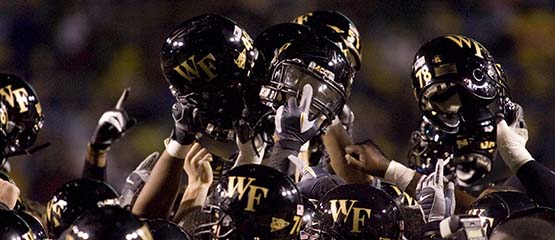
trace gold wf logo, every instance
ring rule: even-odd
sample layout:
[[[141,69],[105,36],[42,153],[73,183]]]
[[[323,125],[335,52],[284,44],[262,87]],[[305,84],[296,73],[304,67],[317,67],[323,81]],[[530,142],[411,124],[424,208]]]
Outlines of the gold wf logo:
[[[481,48],[477,42],[473,40],[462,36],[456,35],[450,35],[452,36],[447,36],[446,38],[456,43],[460,48],[464,48],[465,46],[471,49],[474,47],[476,51],[475,56],[482,58],[484,58],[482,54],[482,52]]]
[[[20,113],[27,112],[28,110],[29,101],[31,101],[35,100],[34,96],[30,96],[25,88],[20,88],[13,90],[12,89],[12,85],[8,85],[1,89],[0,90],[0,94],[3,99],[12,107],[16,107],[16,103],[19,107],[20,111]]]
[[[199,61],[195,60],[195,55],[191,56],[173,69],[180,75],[190,81],[195,78],[201,78],[201,73],[208,77],[208,82],[217,76],[215,72],[216,68],[213,63],[217,60],[212,53],[210,53],[203,57]]]
[[[354,207],[355,203],[359,200],[330,200],[331,211],[334,222],[338,221],[340,214],[344,214],[343,222],[346,223],[348,218],[352,211],[353,217],[352,224],[352,228],[351,232],[356,233],[360,233],[360,226],[364,226],[366,219],[369,219],[371,215],[371,209]]]
[[[57,199],[55,196],[52,200],[47,203],[47,208],[46,217],[47,221],[49,221],[53,222],[54,226],[56,227],[61,225],[61,212],[66,208],[67,204],[67,202],[61,199]]]
[[[229,176],[228,179],[228,197],[232,197],[236,194],[238,194],[238,199],[242,200],[248,189],[247,198],[247,204],[244,210],[247,211],[256,212],[255,205],[259,205],[262,198],[266,198],[268,193],[269,188],[260,187],[251,184],[257,179],[253,178],[240,177],[234,176]]]

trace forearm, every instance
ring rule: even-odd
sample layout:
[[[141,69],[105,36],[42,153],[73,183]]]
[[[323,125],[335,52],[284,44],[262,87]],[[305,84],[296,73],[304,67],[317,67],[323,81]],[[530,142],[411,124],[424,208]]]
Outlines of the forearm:
[[[555,208],[555,173],[540,163],[536,161],[529,161],[520,167],[517,171],[517,176],[526,189],[529,196],[542,206],[546,206],[548,207]]]
[[[326,134],[322,136],[323,142],[330,157],[330,165],[333,171],[334,172],[348,183],[354,183],[367,184],[372,180],[372,176],[359,171],[353,171],[354,169],[347,164],[347,160],[345,158],[345,147],[352,144],[352,141],[344,129],[340,124],[336,124],[331,126],[326,133]]]
[[[210,185],[202,184],[197,184],[193,183],[188,185],[184,193],[179,207],[173,220],[173,221],[178,223],[182,221],[184,216],[188,215],[192,210],[203,207],[205,201],[208,195]]]
[[[94,151],[90,145],[88,145],[87,155],[86,156],[82,174],[83,177],[89,178],[100,181],[106,181],[106,163],[107,163],[106,159],[107,151]]]
[[[149,178],[139,195],[132,209],[132,212],[137,215],[143,217],[158,217],[165,218],[168,216],[179,189],[181,178],[181,173],[184,160],[170,156],[167,151],[164,151],[154,167]]]

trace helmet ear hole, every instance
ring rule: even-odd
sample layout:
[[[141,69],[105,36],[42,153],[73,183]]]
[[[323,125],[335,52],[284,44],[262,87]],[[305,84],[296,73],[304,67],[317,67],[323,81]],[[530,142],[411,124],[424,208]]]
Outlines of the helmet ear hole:
[[[475,69],[473,72],[473,76],[475,80],[480,81],[482,81],[484,76],[484,75],[481,69]]]

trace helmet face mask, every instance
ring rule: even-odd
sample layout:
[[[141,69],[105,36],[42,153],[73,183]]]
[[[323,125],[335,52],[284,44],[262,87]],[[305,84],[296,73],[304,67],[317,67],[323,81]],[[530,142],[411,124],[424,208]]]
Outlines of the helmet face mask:
[[[353,72],[342,52],[331,42],[326,39],[315,38],[311,39],[294,40],[285,44],[280,48],[272,61],[271,74],[267,79],[260,92],[260,97],[263,102],[275,110],[287,102],[287,98],[293,97],[299,99],[301,98],[303,85],[307,84],[311,85],[314,93],[312,99],[309,118],[312,120],[317,119],[320,130],[323,130],[335,117],[342,109],[346,99],[349,95],[353,79]]]

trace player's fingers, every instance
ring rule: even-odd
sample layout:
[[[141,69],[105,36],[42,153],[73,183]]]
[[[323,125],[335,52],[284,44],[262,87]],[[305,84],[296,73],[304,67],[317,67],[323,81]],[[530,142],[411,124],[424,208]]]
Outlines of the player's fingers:
[[[435,175],[436,175],[434,181],[438,186],[443,186],[444,173],[443,171],[444,167],[444,163],[442,159],[439,159],[436,164]]]
[[[300,102],[299,107],[301,111],[308,114],[309,112],[312,99],[313,91],[311,85],[307,84],[305,84],[303,88],[303,90]]]
[[[347,162],[348,165],[360,170],[364,169],[363,163],[349,154],[345,154],[345,158]]]
[[[125,102],[128,96],[130,89],[131,88],[126,88],[122,93],[122,94],[119,99],[115,107],[116,110],[122,110]]]
[[[358,155],[363,152],[363,147],[360,145],[356,145],[356,144],[354,145],[350,145],[346,147],[345,148],[345,152],[352,155],[352,154],[356,154]]]

